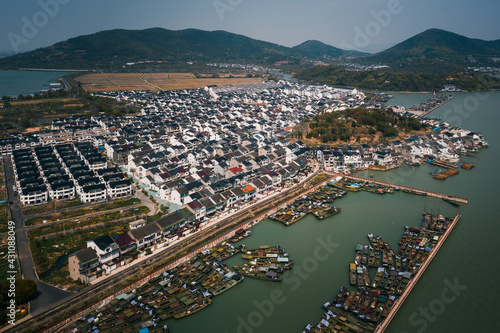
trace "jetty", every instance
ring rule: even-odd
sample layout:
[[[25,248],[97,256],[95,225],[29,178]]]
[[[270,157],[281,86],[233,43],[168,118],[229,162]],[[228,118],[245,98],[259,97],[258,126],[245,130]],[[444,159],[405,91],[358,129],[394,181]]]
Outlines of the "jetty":
[[[432,112],[452,99],[452,95],[444,96],[437,96],[434,94],[433,98],[430,99],[425,102],[418,105],[412,106],[408,111],[413,113],[420,119],[422,119]]]
[[[447,229],[445,233],[441,236],[437,244],[431,251],[428,258],[424,262],[418,270],[414,277],[411,280],[400,297],[396,300],[391,309],[388,315],[376,328],[375,333],[383,333],[387,328],[399,309],[402,305],[414,287],[441,247],[461,217],[459,212],[455,217],[450,225]]]
[[[371,332],[380,333],[384,332],[406,299],[449,235],[462,215],[458,214],[454,217],[445,217],[441,214],[434,215],[424,212],[421,227],[405,226],[405,231],[398,243],[400,246],[398,251],[393,250],[388,243],[383,241],[381,236],[368,234],[369,244],[358,243],[355,248],[355,260],[349,264],[349,278],[351,286],[357,286],[357,292],[342,286],[334,299],[323,304],[325,312],[317,325],[308,324],[303,331],[309,333],[317,333],[321,332],[330,333],[342,331],[347,332]],[[372,280],[369,269],[376,269],[376,273]]]
[[[443,198],[455,201],[456,202],[467,204],[468,203],[468,199],[446,194],[439,193],[410,187],[406,186],[388,183],[386,182],[378,181],[366,178],[348,175],[336,174],[335,175],[344,177],[349,180],[354,181],[359,181],[377,184],[383,186],[397,187],[409,193],[420,195],[426,195],[432,197],[439,198],[443,199]],[[325,172],[328,173],[330,172]]]

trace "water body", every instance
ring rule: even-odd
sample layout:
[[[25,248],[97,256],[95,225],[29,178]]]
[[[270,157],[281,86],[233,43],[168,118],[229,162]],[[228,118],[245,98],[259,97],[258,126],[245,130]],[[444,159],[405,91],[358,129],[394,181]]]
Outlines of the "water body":
[[[349,193],[334,203],[343,209],[341,213],[320,222],[311,215],[288,227],[267,219],[254,227],[251,236],[243,241],[249,247],[278,244],[284,247],[295,262],[295,266],[281,283],[265,282],[248,278],[229,291],[216,297],[209,307],[189,317],[167,322],[172,332],[237,332],[241,333],[262,332],[301,332],[306,323],[317,324],[323,312],[322,304],[333,299],[341,286],[349,286],[348,265],[354,258],[354,249],[357,242],[368,243],[367,232],[379,235],[395,249],[406,225],[420,225],[422,211],[454,216],[458,212],[463,213],[461,219],[394,319],[386,332],[391,333],[418,332],[438,333],[447,332],[497,332],[500,328],[495,312],[498,308],[498,237],[500,230],[498,211],[500,182],[497,167],[500,163],[500,111],[500,91],[485,94],[455,93],[453,99],[430,115],[439,116],[464,128],[483,133],[491,146],[472,157],[465,157],[464,161],[474,164],[473,170],[460,170],[459,174],[444,181],[435,180],[428,173],[436,168],[432,166],[406,167],[387,172],[362,172],[358,174],[367,177],[372,173],[376,179],[469,198],[469,204],[455,207],[439,199],[399,193],[380,195],[365,192]],[[430,96],[423,94],[396,94],[396,98],[388,103],[410,106],[425,100]],[[243,262],[239,256],[226,261],[229,266]]]
[[[3,96],[16,97],[20,94],[26,95],[27,94],[32,94],[45,89],[48,89],[50,83],[56,83],[58,78],[69,74],[72,72],[46,71],[0,71],[0,97]]]

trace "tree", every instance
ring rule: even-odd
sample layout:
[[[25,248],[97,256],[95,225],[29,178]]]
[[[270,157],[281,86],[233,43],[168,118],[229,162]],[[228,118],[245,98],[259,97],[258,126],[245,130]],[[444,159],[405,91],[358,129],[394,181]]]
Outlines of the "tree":
[[[37,286],[35,282],[36,281],[30,280],[19,279],[17,280],[16,281],[16,303],[19,305],[27,303],[35,294],[37,291]]]

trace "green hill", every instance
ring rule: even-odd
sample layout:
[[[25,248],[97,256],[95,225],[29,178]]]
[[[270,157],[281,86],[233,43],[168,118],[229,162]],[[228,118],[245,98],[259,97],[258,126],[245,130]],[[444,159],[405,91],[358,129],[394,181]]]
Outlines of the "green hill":
[[[382,63],[390,65],[395,68],[399,65],[412,62],[416,65],[423,65],[433,71],[432,64],[439,64],[445,68],[454,69],[466,66],[475,66],[490,65],[494,64],[493,58],[500,57],[500,40],[492,41],[486,41],[477,39],[473,39],[450,32],[438,29],[429,29],[406,40],[386,50],[364,58],[363,63]]]
[[[347,57],[364,56],[369,54],[358,51],[345,50],[334,47],[321,42],[316,40],[309,40],[305,42],[292,48],[292,49],[300,54],[309,58],[316,59],[325,59],[343,57]]]
[[[245,36],[222,31],[207,31],[192,29],[176,31],[159,28],[153,28],[144,30],[124,30],[120,29],[99,32],[94,34],[81,36],[57,43],[51,46],[0,59],[0,69],[37,68],[85,69],[117,69],[122,67],[128,62],[134,62],[150,60],[157,61],[165,61],[174,66],[185,66],[186,62],[199,62],[203,64],[210,62],[230,62],[264,64],[271,64],[283,60],[297,60],[306,57],[319,58],[319,54],[326,50],[329,56],[335,57],[334,49],[338,50],[338,54],[342,54],[342,50],[323,44],[321,52],[313,50],[320,45],[309,45],[304,51],[299,48],[290,48],[276,44],[257,40]]]

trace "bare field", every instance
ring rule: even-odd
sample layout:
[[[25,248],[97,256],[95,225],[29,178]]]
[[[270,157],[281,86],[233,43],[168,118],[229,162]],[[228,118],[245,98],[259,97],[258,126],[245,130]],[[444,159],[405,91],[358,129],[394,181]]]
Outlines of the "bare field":
[[[12,101],[10,102],[12,106],[25,105],[31,105],[44,103],[53,102],[58,102],[56,103],[63,102],[73,102],[80,101],[76,98],[53,98],[49,99],[44,99],[28,100]]]
[[[262,82],[263,78],[247,78],[243,77],[225,78],[196,78],[192,73],[99,73],[97,74],[89,74],[78,77],[77,80],[81,82],[83,88],[91,92],[100,91],[127,90],[149,90],[153,91],[166,90],[197,89],[209,85],[233,85],[248,84]]]

